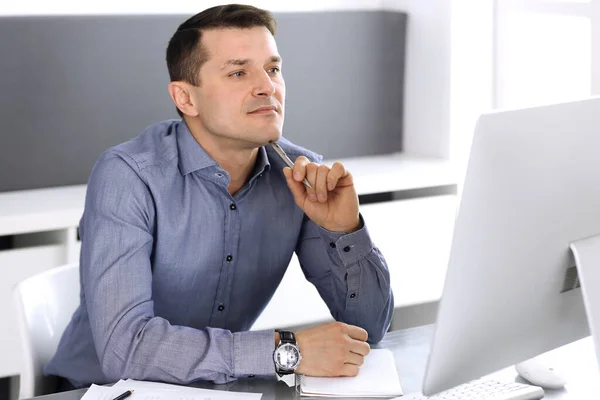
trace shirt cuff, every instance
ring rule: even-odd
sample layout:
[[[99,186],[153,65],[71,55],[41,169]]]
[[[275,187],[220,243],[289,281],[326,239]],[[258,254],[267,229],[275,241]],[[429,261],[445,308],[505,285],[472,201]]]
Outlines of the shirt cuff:
[[[234,376],[237,378],[250,378],[254,377],[267,378],[274,378],[276,374],[273,358],[274,346],[274,330],[263,330],[261,331],[253,331],[237,332],[233,334],[234,358]]]
[[[321,236],[327,243],[328,251],[339,258],[344,266],[347,267],[366,257],[372,251],[374,247],[362,215],[359,216],[362,227],[358,230],[352,233],[336,232],[329,231],[319,226]]]

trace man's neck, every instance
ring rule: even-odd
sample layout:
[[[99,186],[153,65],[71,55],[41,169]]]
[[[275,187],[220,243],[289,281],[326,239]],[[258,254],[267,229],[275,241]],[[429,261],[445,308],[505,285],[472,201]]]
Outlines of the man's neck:
[[[195,139],[203,148],[230,176],[230,182],[228,186],[228,191],[232,195],[239,191],[246,182],[254,169],[258,153],[258,148],[244,148],[233,140],[222,138],[206,133],[200,128],[196,128],[188,123],[190,131]]]
[[[214,152],[214,154],[206,150],[229,175],[230,177],[230,182],[228,186],[228,192],[232,195],[239,191],[244,185],[254,169],[258,153],[258,149],[256,148],[251,150],[238,150],[218,152]]]

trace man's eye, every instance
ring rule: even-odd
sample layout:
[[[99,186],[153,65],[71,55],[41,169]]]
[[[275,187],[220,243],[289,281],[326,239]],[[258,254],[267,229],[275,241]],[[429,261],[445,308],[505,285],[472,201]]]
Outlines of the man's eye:
[[[280,72],[280,68],[278,67],[273,67],[268,70],[273,73],[278,73]]]
[[[233,73],[229,76],[240,77],[244,75],[244,72],[242,71],[238,71]]]

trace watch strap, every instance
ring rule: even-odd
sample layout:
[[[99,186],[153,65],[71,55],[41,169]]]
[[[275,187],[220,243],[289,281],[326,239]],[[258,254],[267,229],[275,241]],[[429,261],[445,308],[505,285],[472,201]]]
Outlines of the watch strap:
[[[279,343],[275,351],[279,348],[285,344],[290,344],[297,348],[297,344],[294,333],[290,331],[280,330],[276,330],[277,333],[279,333]],[[284,375],[293,374],[295,370],[285,370],[278,367],[276,362],[276,373],[281,377]]]
[[[277,331],[279,334],[281,343],[289,343],[296,344],[296,341],[294,333],[290,331],[279,330]]]

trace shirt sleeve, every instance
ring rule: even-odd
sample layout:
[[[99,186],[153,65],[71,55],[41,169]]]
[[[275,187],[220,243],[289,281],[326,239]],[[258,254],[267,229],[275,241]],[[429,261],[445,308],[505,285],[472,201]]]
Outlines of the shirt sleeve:
[[[274,334],[272,330],[233,333],[229,331],[209,327],[203,330],[170,324],[166,319],[155,316],[152,295],[152,273],[151,260],[155,211],[151,193],[141,177],[134,160],[125,155],[105,153],[95,165],[89,180],[84,213],[80,228],[82,243],[80,264],[82,287],[96,349],[104,375],[111,381],[127,378],[186,384],[196,380],[206,380],[223,383],[251,375],[274,378],[276,374],[272,356],[274,348]]]
[[[329,231],[320,227],[306,217],[305,218],[296,250],[301,267],[306,277],[316,288],[328,307],[335,320],[362,327],[368,332],[368,343],[378,343],[389,328],[394,307],[393,293],[391,289],[389,271],[384,257],[372,242],[364,220],[361,214],[360,219],[362,227],[357,231],[349,234]]]

